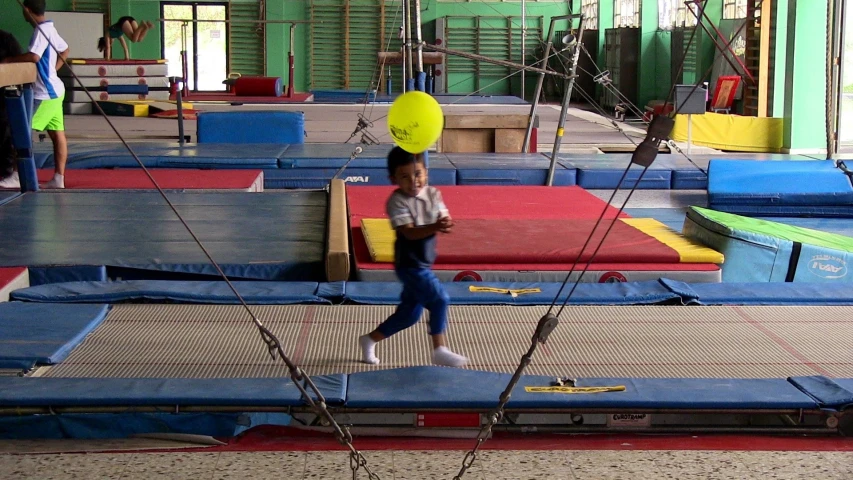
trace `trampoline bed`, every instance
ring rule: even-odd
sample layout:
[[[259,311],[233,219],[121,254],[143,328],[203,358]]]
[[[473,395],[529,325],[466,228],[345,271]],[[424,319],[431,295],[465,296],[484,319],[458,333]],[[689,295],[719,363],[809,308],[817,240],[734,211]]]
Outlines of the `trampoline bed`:
[[[16,247],[0,250],[0,266],[56,267],[61,266],[79,267],[102,266],[141,278],[172,278],[176,275],[217,275],[210,262],[159,194],[145,191],[119,191],[115,192],[70,192],[22,195],[0,208],[0,228],[8,244]],[[325,279],[324,264],[325,233],[328,203],[327,194],[321,190],[280,193],[171,193],[169,198],[226,274],[235,279],[319,281]]]
[[[458,226],[450,236],[440,237],[435,272],[442,281],[562,281],[602,210],[607,207],[605,218],[612,219],[618,211],[579,187],[507,187],[457,186],[442,188],[443,197]],[[720,282],[722,255],[686,241],[658,222],[648,219],[632,219],[624,215],[615,223],[611,233],[581,281],[588,282],[641,281],[663,277],[692,282]],[[385,218],[384,204],[392,188],[347,186],[349,220],[358,278],[364,281],[396,281],[392,263],[394,234]],[[603,222],[594,238],[600,239],[609,222]],[[572,277],[576,279],[585,264],[580,262]],[[588,247],[581,262],[588,259],[594,247]]]

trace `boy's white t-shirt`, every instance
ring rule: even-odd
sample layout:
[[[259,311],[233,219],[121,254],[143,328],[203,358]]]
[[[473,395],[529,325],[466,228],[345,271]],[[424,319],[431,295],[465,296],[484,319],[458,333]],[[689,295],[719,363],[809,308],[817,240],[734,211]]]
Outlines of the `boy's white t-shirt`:
[[[56,66],[58,58],[57,51],[62,52],[68,49],[68,45],[58,33],[52,21],[46,20],[38,25],[33,34],[28,51],[41,57],[37,64],[37,79],[33,87],[34,99],[39,100],[55,99],[63,96],[65,92],[64,84],[58,76],[56,70]],[[52,48],[51,43],[56,49]]]

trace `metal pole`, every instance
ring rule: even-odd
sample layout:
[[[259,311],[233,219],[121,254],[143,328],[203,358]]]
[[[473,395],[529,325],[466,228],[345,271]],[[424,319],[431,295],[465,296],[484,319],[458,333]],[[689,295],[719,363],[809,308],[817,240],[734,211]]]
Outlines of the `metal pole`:
[[[183,113],[182,100],[182,93],[181,88],[176,88],[176,97],[177,115],[179,135],[179,145],[183,146],[185,142],[184,133]],[[179,80],[178,77],[173,77],[171,81],[176,82]]]
[[[294,91],[294,86],[293,86],[295,74],[294,73],[294,34],[295,24],[291,23],[289,32],[290,34],[290,46],[288,56],[289,68],[288,79],[287,98],[292,98]]]
[[[522,25],[521,28],[521,59],[520,64],[525,65],[526,37],[527,26],[526,23],[526,0],[521,0],[521,9],[522,7],[521,18]],[[521,99],[524,100],[525,98],[525,79],[526,73],[523,69],[520,73],[521,77]]]
[[[545,74],[540,72],[532,101],[527,130],[525,136],[522,152],[526,153],[529,152],[529,144],[539,99],[544,80]],[[546,39],[546,48],[540,63],[540,68],[544,69],[547,65],[547,61],[550,56],[553,43],[553,34],[555,21],[562,17],[552,17],[550,23],[548,33]]]
[[[417,56],[415,72],[420,73],[424,72],[423,67],[423,53],[422,44],[423,40],[422,36],[421,17],[421,12],[420,8],[421,6],[420,0],[414,0],[415,18],[415,41],[417,45]]]
[[[578,33],[574,47],[571,66],[570,77],[566,82],[565,91],[554,144],[553,146],[550,166],[547,181],[547,186],[552,186],[557,158],[563,136],[567,113],[571,98],[576,76],[575,75],[581,47],[580,40],[583,34],[583,16],[578,17],[580,22]],[[570,21],[570,32],[572,26]]]
[[[414,66],[412,48],[411,25],[411,5],[410,0],[403,0],[404,7],[405,11],[404,36],[406,54],[407,58],[406,58],[408,70],[408,74],[407,81],[414,78]]]

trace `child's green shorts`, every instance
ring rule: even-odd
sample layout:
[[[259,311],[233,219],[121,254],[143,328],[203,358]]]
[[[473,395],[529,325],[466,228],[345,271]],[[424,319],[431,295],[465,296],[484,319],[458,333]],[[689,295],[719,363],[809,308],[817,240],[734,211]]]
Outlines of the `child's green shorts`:
[[[64,131],[63,102],[63,97],[54,99],[42,100],[38,101],[32,121],[32,129],[38,131]]]

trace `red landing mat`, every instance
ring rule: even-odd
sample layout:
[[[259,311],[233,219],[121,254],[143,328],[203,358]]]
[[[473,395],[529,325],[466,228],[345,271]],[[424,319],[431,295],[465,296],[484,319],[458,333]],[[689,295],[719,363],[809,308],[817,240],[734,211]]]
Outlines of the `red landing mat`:
[[[605,207],[606,203],[580,187],[500,186],[449,186],[440,188],[444,201],[455,220],[468,218],[477,219],[576,219],[582,218],[597,219]],[[354,186],[347,184],[347,196],[350,217],[360,218],[385,218],[385,203],[395,187]],[[613,218],[618,209],[609,206],[606,218]],[[623,218],[630,218],[623,213]]]
[[[263,191],[263,176],[261,170],[211,170],[189,169],[148,169],[161,188],[170,190],[189,189],[219,190]],[[115,190],[155,189],[147,175],[140,169],[67,169],[65,177],[66,189]],[[53,177],[53,169],[39,169],[38,174],[39,182],[43,184]]]
[[[593,230],[596,220],[590,219],[575,219],[566,223],[547,219],[508,219],[500,221],[476,219],[463,219],[458,221],[451,234],[439,236],[437,264],[526,264],[555,263],[570,264],[576,261],[587,238]],[[618,220],[610,230],[595,259],[599,263],[680,263],[680,255],[676,251],[650,236]],[[579,261],[588,262],[608,228],[609,221],[604,221],[596,230]]]
[[[195,93],[182,97],[182,101],[193,102],[202,102],[206,101],[215,102],[246,103],[303,103],[314,96],[310,93],[294,93],[292,97],[280,96],[282,97],[260,96],[238,96],[224,92],[219,93]],[[173,95],[169,98],[174,101],[177,97]]]
[[[439,188],[454,220],[481,219],[551,220],[553,229],[562,223],[571,224],[581,220],[596,221],[606,207],[606,219],[612,219],[618,210],[579,187],[475,186],[447,186]],[[721,268],[715,264],[667,262],[653,262],[646,256],[644,247],[636,245],[633,262],[600,261],[596,258],[596,263],[590,264],[584,281],[610,282],[615,281],[645,281],[662,277],[689,282],[720,282]],[[482,261],[463,260],[458,263],[438,263],[433,269],[442,281],[562,281],[574,262],[574,258],[567,262],[548,259],[525,263],[520,262],[502,263],[491,257]],[[350,228],[356,266],[360,281],[396,281],[391,263],[373,263],[360,224],[361,218],[385,218],[385,203],[394,187],[372,187],[347,185],[347,194]],[[454,244],[470,243],[458,246],[476,254],[478,250],[475,240],[459,241],[461,229],[448,236],[439,236],[439,255],[450,247],[451,237]],[[512,230],[508,230],[494,239],[509,248]],[[512,245],[513,255],[531,253],[527,245]],[[583,261],[575,267],[575,272],[581,272],[586,265]],[[603,233],[610,221],[603,221],[599,227]],[[602,246],[598,255],[604,255],[608,249]],[[584,244],[581,240],[574,253]],[[566,243],[559,247],[566,252]],[[563,219],[570,222],[552,222]],[[621,218],[631,218],[623,213]],[[595,249],[588,247],[590,253]]]
[[[28,270],[24,267],[2,267],[0,270],[0,288],[16,280],[19,276]]]

